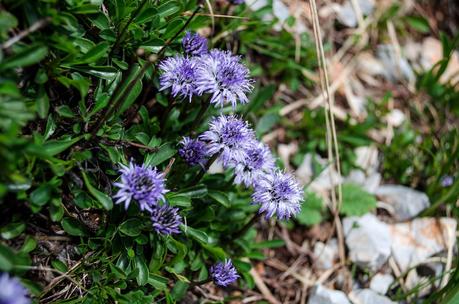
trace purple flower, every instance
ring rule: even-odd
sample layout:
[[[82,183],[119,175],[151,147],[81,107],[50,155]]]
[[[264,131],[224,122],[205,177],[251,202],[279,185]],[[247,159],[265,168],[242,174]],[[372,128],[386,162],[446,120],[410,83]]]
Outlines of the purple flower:
[[[274,159],[269,149],[265,144],[258,142],[253,142],[251,146],[246,150],[246,157],[240,162],[233,162],[229,166],[234,166],[235,170],[235,183],[239,184],[243,183],[246,187],[254,186],[256,182],[266,174],[270,173],[274,170],[275,166]]]
[[[228,259],[223,262],[219,262],[211,267],[210,269],[210,273],[213,280],[216,285],[225,287],[227,286],[238,279],[239,277],[235,268],[232,263],[230,259]]]
[[[160,172],[155,168],[144,165],[141,166],[131,163],[127,166],[121,165],[121,181],[113,184],[119,188],[118,193],[113,197],[119,199],[115,202],[118,204],[124,202],[126,210],[127,210],[132,199],[133,200],[137,201],[141,210],[146,210],[151,211],[154,206],[156,206],[157,202],[164,199],[164,194],[169,191],[165,187],[165,181],[164,174]]]
[[[266,218],[272,217],[275,212],[279,219],[287,219],[296,214],[300,211],[303,198],[303,192],[302,190],[292,175],[278,171],[276,171],[271,174],[266,175],[257,183],[251,198],[255,204],[259,204],[261,205],[259,213],[266,212]]]
[[[179,143],[182,147],[178,150],[180,156],[191,166],[198,165],[204,166],[206,162],[207,154],[207,149],[205,143],[197,139],[192,139],[188,137],[184,137]]]
[[[252,90],[252,81],[249,77],[249,71],[247,67],[240,62],[240,57],[232,55],[231,52],[214,49],[208,54],[201,56],[197,71],[196,87],[199,94],[206,93],[212,94],[210,102],[223,107],[224,104],[231,103],[234,109],[238,101],[243,104],[249,102],[246,94]]]
[[[440,182],[442,187],[450,187],[454,182],[454,178],[451,176],[444,176],[442,177]]]
[[[8,273],[0,274],[0,304],[28,304],[32,302],[28,296],[28,291],[21,283],[18,279],[14,277],[10,277]]]
[[[246,151],[255,139],[253,130],[249,127],[248,123],[240,119],[233,115],[221,115],[217,117],[214,117],[210,124],[209,130],[200,135],[199,139],[207,143],[207,149],[209,156],[219,153],[221,153],[220,157],[224,166],[227,166],[230,161],[241,162],[247,157]]]
[[[182,222],[182,217],[178,213],[179,209],[171,207],[167,205],[161,206],[155,206],[151,212],[151,217],[153,228],[158,234],[168,235],[172,234],[176,234],[180,233],[179,227]]]
[[[191,103],[192,96],[196,93],[196,89],[197,65],[198,63],[196,58],[190,58],[177,55],[177,56],[164,59],[159,65],[159,68],[161,72],[160,81],[160,91],[168,89],[171,89],[172,96],[176,97],[178,95],[184,98],[188,98]]]
[[[199,34],[195,33],[187,32],[182,40],[182,45],[184,50],[187,54],[192,55],[198,56],[209,53],[208,52],[208,42],[206,38],[199,35]]]

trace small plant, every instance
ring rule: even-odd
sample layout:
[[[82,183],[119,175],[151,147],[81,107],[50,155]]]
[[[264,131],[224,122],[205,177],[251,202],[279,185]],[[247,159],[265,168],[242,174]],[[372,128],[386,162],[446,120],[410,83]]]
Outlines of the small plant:
[[[221,49],[208,49],[212,42],[188,29],[201,27],[205,19],[196,15],[201,6],[195,1],[81,1],[41,1],[36,4],[6,2],[1,17],[0,38],[10,38],[2,43],[0,97],[1,136],[0,141],[0,159],[3,163],[0,190],[0,203],[6,215],[1,219],[0,270],[21,278],[21,282],[5,273],[0,280],[19,296],[26,285],[33,300],[52,301],[68,299],[67,303],[129,303],[175,302],[183,298],[189,288],[212,281],[218,286],[225,287],[242,278],[241,284],[253,287],[248,256],[260,256],[260,248],[249,231],[262,214],[267,218],[289,219],[300,212],[304,193],[293,176],[277,168],[269,147],[259,141],[249,122],[243,117],[241,109],[250,109],[249,97],[255,83],[242,57]],[[15,41],[6,33],[17,26],[27,35]],[[46,252],[40,241],[55,240],[58,252]],[[206,174],[217,162],[225,169],[216,174]],[[70,285],[72,291],[63,295],[55,291]],[[0,302],[10,299],[0,290]],[[14,303],[29,303],[29,297],[22,302],[17,298]]]

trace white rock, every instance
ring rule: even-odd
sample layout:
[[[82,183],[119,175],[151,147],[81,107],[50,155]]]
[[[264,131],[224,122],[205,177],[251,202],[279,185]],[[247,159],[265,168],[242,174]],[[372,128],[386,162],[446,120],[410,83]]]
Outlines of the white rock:
[[[374,146],[363,146],[355,149],[354,151],[356,155],[356,159],[355,164],[361,168],[363,170],[368,173],[372,173],[378,170],[379,165],[378,154],[379,154],[377,148]]]
[[[372,214],[367,214],[361,217],[348,217],[343,219],[343,228],[345,236],[346,244],[349,250],[349,257],[353,262],[362,267],[367,267],[376,272],[387,260],[391,252],[391,245],[392,241],[388,225],[380,221],[377,217]]]
[[[349,175],[345,178],[344,182],[351,183],[353,183],[359,185],[366,191],[370,193],[374,193],[376,191],[380,184],[381,179],[381,175],[377,172],[371,173],[372,174],[368,176],[361,170],[355,169],[350,171]]]
[[[393,283],[394,279],[392,275],[388,274],[383,274],[379,273],[374,276],[373,277],[370,282],[370,289],[371,289],[381,294],[386,294],[391,284]]]
[[[376,190],[375,194],[379,197],[381,201],[385,202],[393,206],[395,211],[394,217],[398,220],[401,221],[407,220],[412,218],[428,207],[430,204],[429,199],[426,194],[401,185],[382,185]]]
[[[307,304],[351,304],[343,291],[329,289],[321,285],[315,285],[311,290],[309,299]]]
[[[397,302],[394,302],[388,298],[384,296],[380,295],[374,291],[370,289],[362,289],[358,290],[355,290],[350,293],[349,297],[352,301],[355,304],[394,304]]]
[[[225,170],[221,161],[217,160],[211,165],[208,171],[209,174],[213,174],[224,173]]]
[[[356,27],[358,22],[357,21],[357,17],[353,7],[350,1],[346,1],[343,5],[338,7],[337,10],[338,17],[339,22],[343,24],[348,27]],[[371,14],[374,9],[374,0],[357,0],[357,5],[358,3],[362,15],[366,16]]]
[[[295,176],[301,181],[302,184],[308,184],[311,180],[311,179],[314,174],[312,162],[313,162],[313,155],[310,153],[305,154],[302,164],[297,168]]]
[[[327,191],[334,187],[343,182],[343,178],[330,166],[329,166],[323,170],[318,177],[313,180],[310,185],[310,189],[313,191],[318,192],[322,192]]]
[[[425,262],[428,257],[447,249],[448,244],[454,246],[455,242],[455,234],[457,223],[455,219],[451,218],[443,218],[439,219],[433,218],[419,218],[409,222],[390,225],[390,233],[393,240],[392,247],[392,255],[399,266],[402,272],[421,263]]]
[[[405,115],[401,110],[397,109],[393,109],[389,114],[387,114],[385,118],[388,123],[393,126],[396,127],[400,126],[404,121],[405,119]]]
[[[392,45],[384,44],[386,45],[377,45],[377,56],[382,62],[386,69],[385,77],[389,80],[393,82],[404,79],[409,81],[411,83],[415,82],[416,77],[411,67],[406,58],[397,55],[396,51]]]
[[[326,244],[321,242],[315,243],[313,253],[315,258],[315,266],[319,269],[326,270],[332,268],[334,264],[334,262],[338,257],[338,245],[336,239],[330,239]]]

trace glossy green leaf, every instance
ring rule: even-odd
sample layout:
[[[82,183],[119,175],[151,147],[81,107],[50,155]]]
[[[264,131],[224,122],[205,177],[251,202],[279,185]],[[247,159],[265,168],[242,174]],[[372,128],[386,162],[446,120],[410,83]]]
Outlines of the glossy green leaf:
[[[82,174],[85,185],[87,188],[89,192],[106,210],[111,210],[113,207],[113,202],[111,198],[106,194],[100,191],[93,186],[92,185],[89,180],[86,174],[82,171]]]

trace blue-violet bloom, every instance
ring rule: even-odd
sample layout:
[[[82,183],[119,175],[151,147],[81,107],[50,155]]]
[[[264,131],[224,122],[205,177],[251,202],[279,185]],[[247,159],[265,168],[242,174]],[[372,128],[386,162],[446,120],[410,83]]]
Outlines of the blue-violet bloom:
[[[8,273],[2,273],[0,276],[0,304],[28,304],[32,302],[28,296],[28,291],[21,283],[18,279],[14,277],[10,277]]]
[[[180,233],[179,227],[182,222],[182,217],[178,213],[179,209],[171,207],[166,204],[162,206],[155,206],[151,212],[151,217],[153,228],[157,233],[165,235],[176,234]]]
[[[231,260],[228,259],[223,262],[219,262],[210,268],[210,272],[212,279],[216,285],[224,287],[228,286],[230,284],[235,281],[239,278],[239,276],[234,266],[233,265]]]
[[[206,144],[198,139],[192,139],[188,137],[184,137],[180,142],[181,147],[178,151],[179,155],[185,160],[185,162],[192,166],[199,165],[203,166],[206,162],[207,154],[207,149]]]
[[[301,203],[303,200],[303,191],[297,182],[291,174],[278,171],[275,171],[266,175],[257,183],[252,196],[253,203],[262,205],[261,206],[258,213],[266,212],[266,218],[271,218],[275,213],[279,219],[288,219],[293,215],[295,215],[301,211]]]
[[[447,175],[442,177],[440,182],[442,187],[450,187],[454,182],[454,178],[451,176],[447,176]]]
[[[153,207],[157,205],[157,201],[164,200],[164,194],[168,192],[166,188],[164,174],[156,169],[144,164],[141,166],[135,164],[131,162],[128,166],[121,165],[120,174],[121,172],[121,181],[113,184],[120,189],[114,197],[116,200],[115,204],[124,203],[127,210],[131,201],[133,200],[137,201],[141,210],[151,211]]]
[[[249,76],[249,69],[240,61],[240,57],[232,55],[231,52],[214,49],[208,54],[200,57],[200,62],[197,69],[196,87],[199,94],[207,93],[211,94],[210,102],[221,107],[230,102],[234,109],[238,101],[243,104],[249,102],[246,94],[252,91],[252,80]]]
[[[190,55],[198,56],[209,53],[208,52],[208,40],[204,37],[203,37],[196,33],[187,32],[182,40],[182,45],[185,52],[186,53]]]
[[[185,57],[178,55],[174,57],[169,57],[165,59],[158,65],[161,72],[160,79],[160,91],[170,89],[173,97],[178,95],[183,98],[188,98],[189,102],[196,93],[196,81],[198,60],[194,58]]]
[[[207,144],[207,149],[209,156],[219,153],[221,153],[220,158],[222,160],[224,167],[228,165],[230,161],[242,162],[247,156],[246,151],[255,139],[254,131],[249,126],[247,122],[240,119],[233,115],[221,115],[213,118],[209,125],[209,130],[200,135],[199,139],[203,141]]]
[[[269,148],[264,144],[257,141],[254,141],[250,147],[246,151],[246,157],[242,161],[238,162],[233,161],[229,165],[235,168],[235,178],[234,182],[237,184],[243,184],[247,187],[253,186],[266,174],[270,174],[274,170],[275,166],[274,158],[271,153]]]

